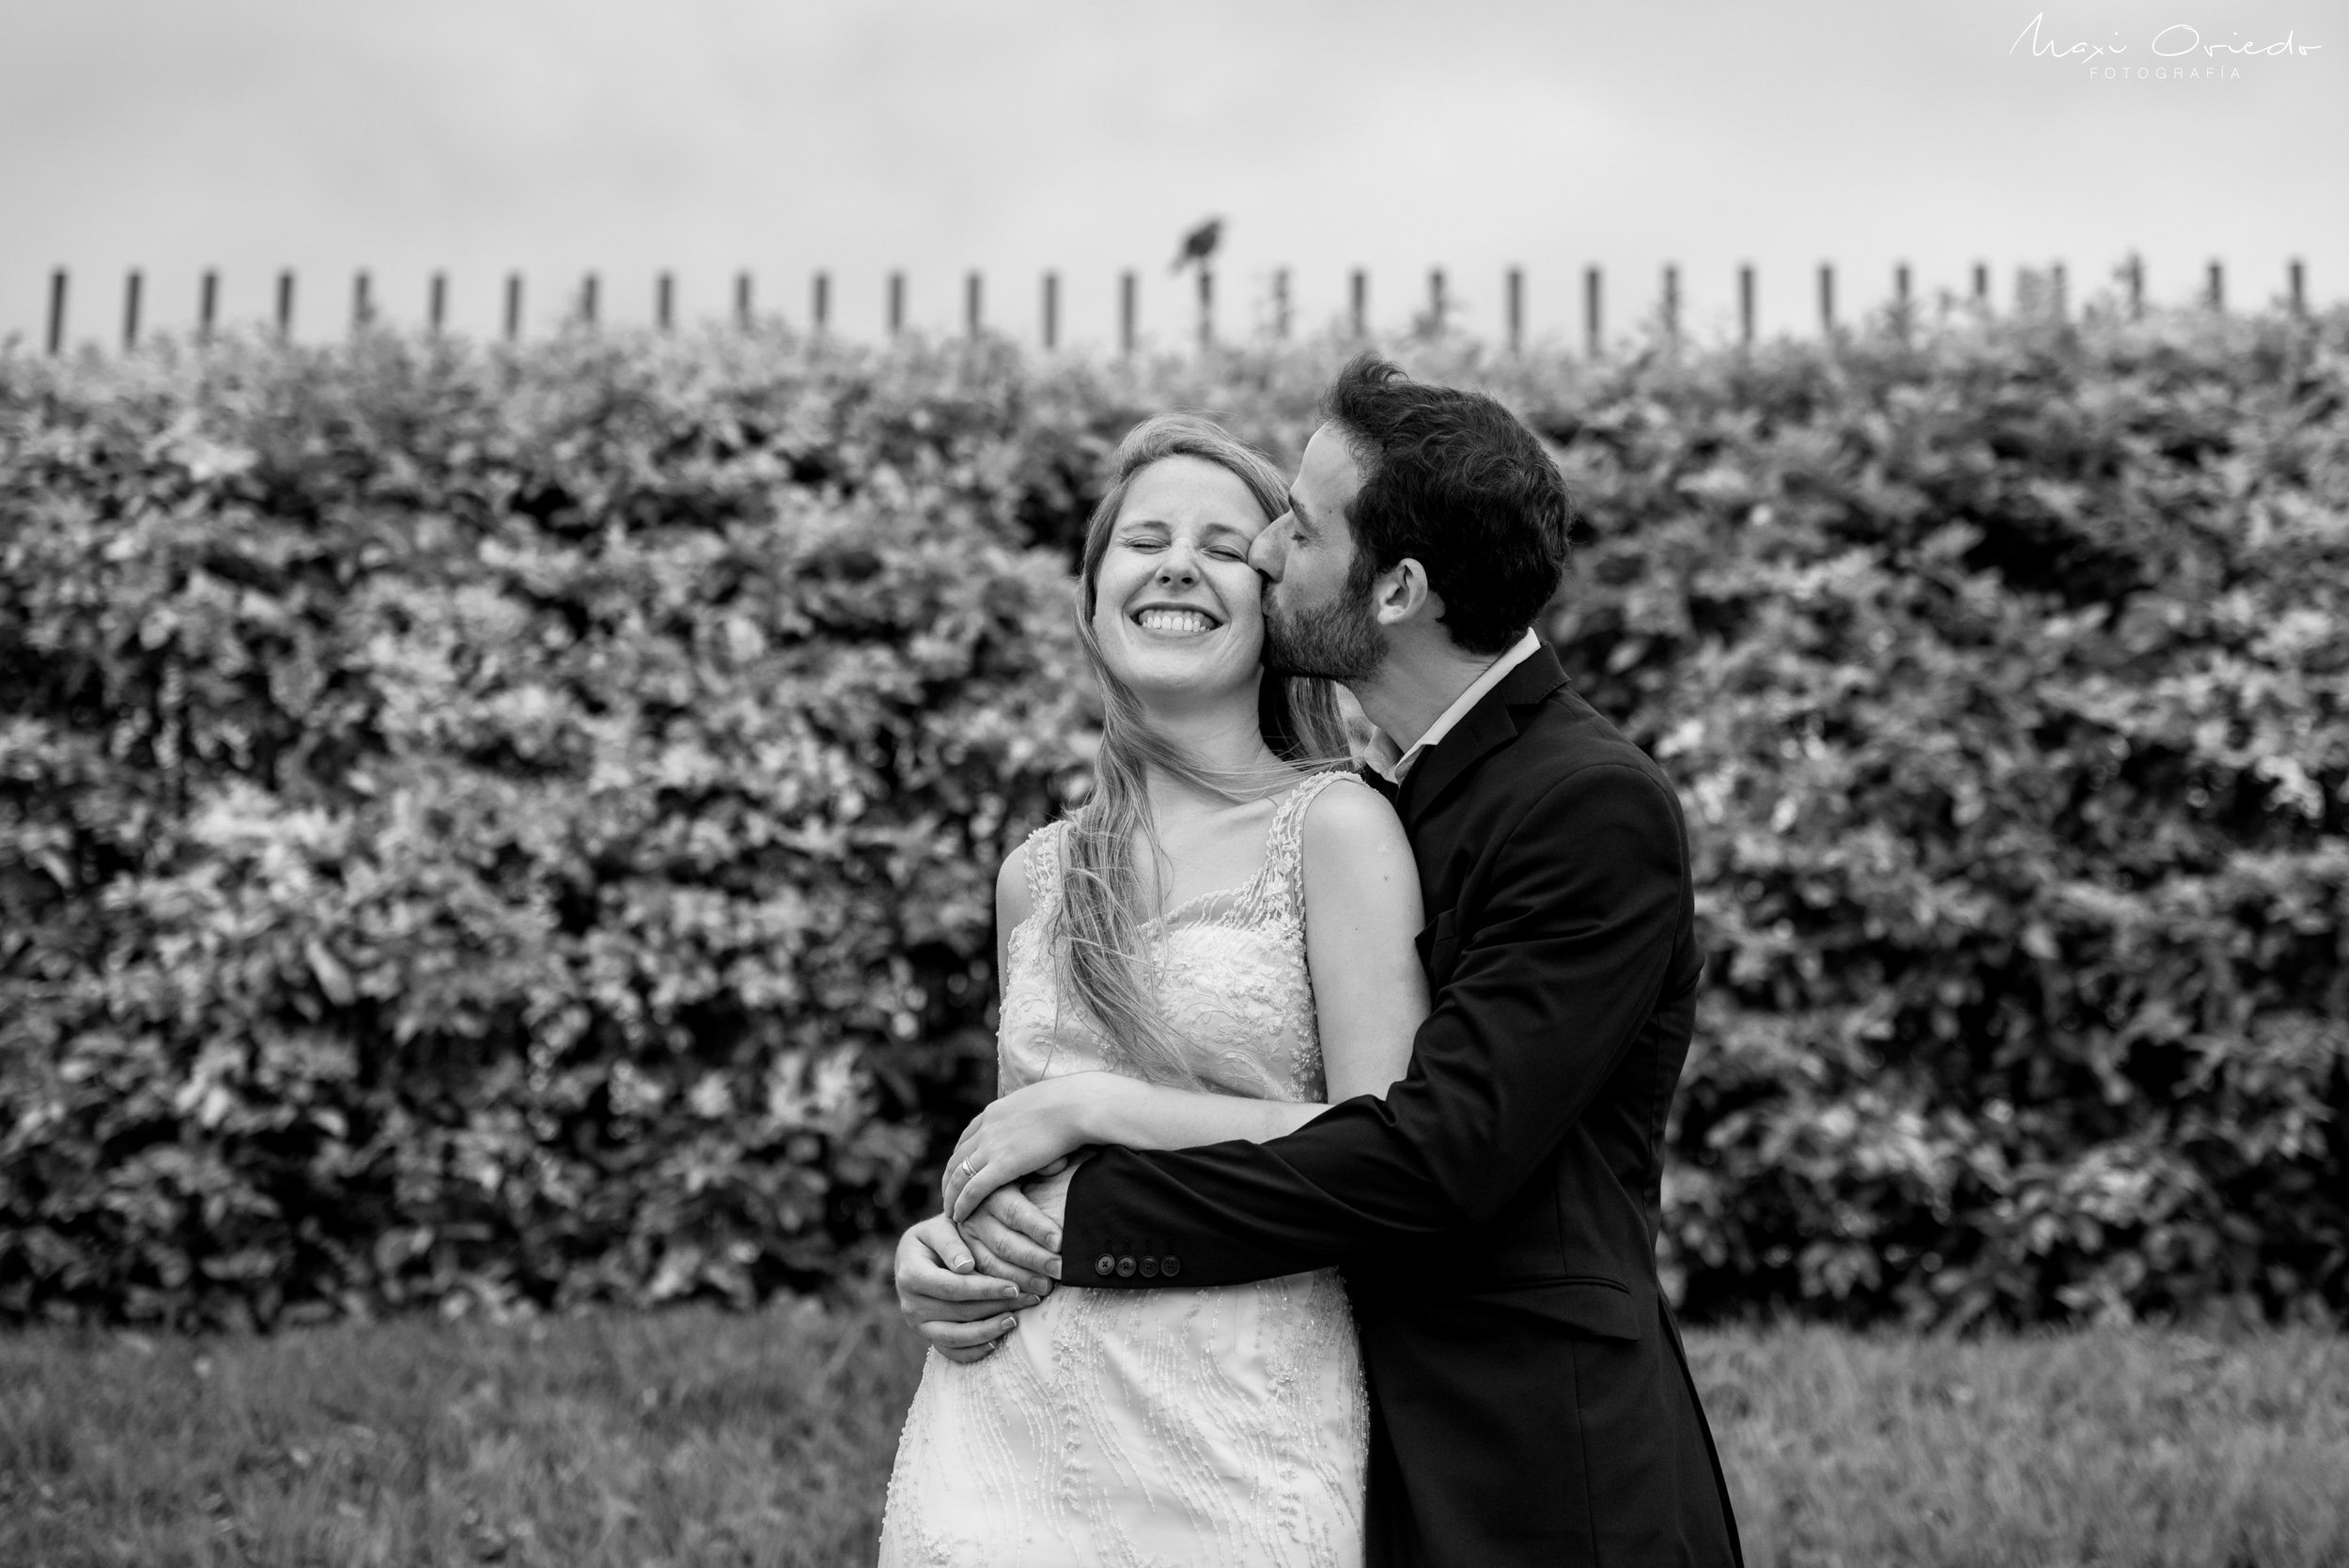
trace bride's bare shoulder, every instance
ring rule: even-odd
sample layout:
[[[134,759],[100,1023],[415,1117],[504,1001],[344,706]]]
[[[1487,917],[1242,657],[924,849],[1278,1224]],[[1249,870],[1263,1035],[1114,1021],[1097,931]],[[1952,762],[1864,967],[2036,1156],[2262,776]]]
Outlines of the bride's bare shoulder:
[[[1408,856],[1408,843],[1394,809],[1384,797],[1356,777],[1342,776],[1322,787],[1306,807],[1301,827],[1302,846],[1309,877],[1316,863],[1332,864],[1348,856],[1392,852],[1398,848]]]
[[[1024,839],[1003,859],[994,888],[998,922],[1002,930],[1008,931],[1024,921],[1032,911],[1033,901],[1028,879],[1030,843]]]

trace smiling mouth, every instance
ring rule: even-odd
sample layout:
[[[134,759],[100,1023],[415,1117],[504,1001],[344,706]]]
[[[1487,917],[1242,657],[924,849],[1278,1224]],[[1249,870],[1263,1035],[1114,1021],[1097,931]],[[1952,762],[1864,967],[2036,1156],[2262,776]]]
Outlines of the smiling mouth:
[[[1143,629],[1178,635],[1198,634],[1213,630],[1219,623],[1205,612],[1197,609],[1146,608],[1136,613],[1133,618]]]

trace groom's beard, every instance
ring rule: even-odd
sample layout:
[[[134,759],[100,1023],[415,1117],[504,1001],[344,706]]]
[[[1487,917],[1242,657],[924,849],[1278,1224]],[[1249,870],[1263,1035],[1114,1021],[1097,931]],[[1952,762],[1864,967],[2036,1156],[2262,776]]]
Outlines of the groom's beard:
[[[1283,612],[1268,590],[1263,604],[1265,636],[1263,660],[1268,672],[1287,675],[1317,676],[1350,684],[1369,679],[1382,665],[1388,649],[1377,622],[1367,588],[1357,594],[1349,582],[1346,591],[1330,603],[1301,612]]]

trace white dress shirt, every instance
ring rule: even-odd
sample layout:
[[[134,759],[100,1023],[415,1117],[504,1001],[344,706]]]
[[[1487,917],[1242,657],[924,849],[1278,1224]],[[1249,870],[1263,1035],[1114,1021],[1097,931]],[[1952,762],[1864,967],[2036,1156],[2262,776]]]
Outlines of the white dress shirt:
[[[1540,638],[1530,629],[1506,651],[1500,656],[1455,700],[1408,751],[1398,753],[1393,741],[1382,732],[1375,729],[1362,761],[1399,787],[1416,762],[1443,739],[1471,709],[1515,668],[1542,648]]]

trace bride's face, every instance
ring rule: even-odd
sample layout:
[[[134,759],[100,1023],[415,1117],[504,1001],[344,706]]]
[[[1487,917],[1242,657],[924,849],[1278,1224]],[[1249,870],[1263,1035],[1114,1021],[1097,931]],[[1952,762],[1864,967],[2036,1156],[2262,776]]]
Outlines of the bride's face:
[[[1207,459],[1180,456],[1159,460],[1136,475],[1126,493],[1095,579],[1092,628],[1109,668],[1146,704],[1193,706],[1240,692],[1252,702],[1258,683],[1263,636],[1260,579],[1248,561],[1250,546],[1268,522],[1248,488],[1232,473]]]

